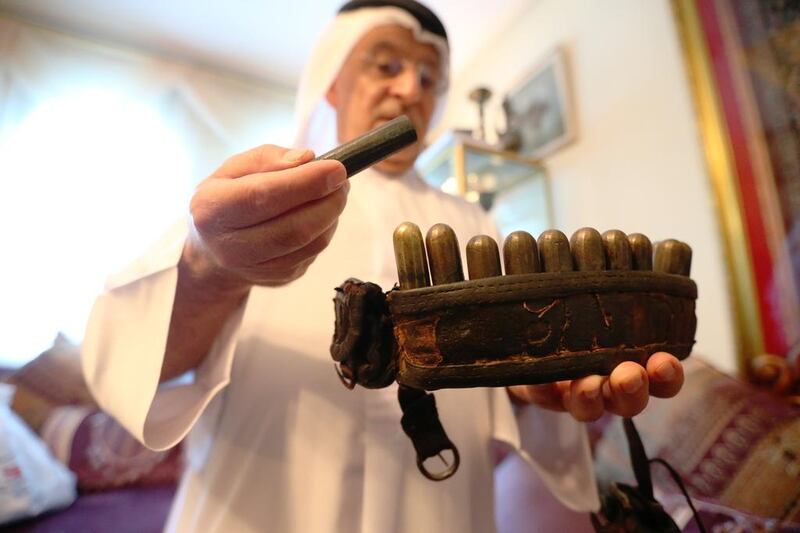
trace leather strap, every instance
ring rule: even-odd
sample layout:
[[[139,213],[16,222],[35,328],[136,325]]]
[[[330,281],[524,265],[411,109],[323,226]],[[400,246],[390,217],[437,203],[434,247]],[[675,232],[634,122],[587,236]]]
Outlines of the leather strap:
[[[456,472],[460,463],[460,456],[457,449],[447,436],[439,418],[434,396],[421,390],[400,385],[398,391],[398,398],[403,414],[401,425],[407,436],[411,439],[417,455],[417,464],[420,471],[425,477],[435,481],[441,481],[450,477]],[[425,464],[427,460],[438,456],[446,466],[442,471],[431,471]],[[450,463],[443,457],[442,453],[448,450],[452,451],[453,456]]]
[[[557,298],[590,293],[594,294],[641,292],[659,293],[693,300],[697,298],[697,286],[689,277],[648,271],[582,271],[578,272],[542,273],[500,276],[414,289],[389,291],[387,298],[392,315],[418,314],[461,306],[523,301],[544,298]]]
[[[642,442],[639,434],[635,427],[632,419],[627,417],[623,419],[623,426],[627,441],[633,470],[640,491],[650,500],[654,500],[653,486],[648,459]]]

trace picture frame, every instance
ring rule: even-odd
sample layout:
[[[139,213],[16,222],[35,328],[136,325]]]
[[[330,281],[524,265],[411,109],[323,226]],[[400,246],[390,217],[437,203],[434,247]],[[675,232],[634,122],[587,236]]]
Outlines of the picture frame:
[[[798,27],[796,14],[771,10],[780,9],[769,3],[740,0],[671,0],[691,85],[708,171],[716,197],[734,305],[734,317],[741,371],[752,373],[756,360],[765,357],[779,357],[797,368],[800,351],[800,165],[800,67],[792,59],[797,53],[798,40],[789,37]]]
[[[516,84],[508,92],[503,100],[503,110],[506,121],[506,133],[512,133],[515,140],[515,148],[524,156],[536,159],[544,158],[575,140],[576,132],[574,112],[566,68],[565,51],[559,46],[550,51]]]

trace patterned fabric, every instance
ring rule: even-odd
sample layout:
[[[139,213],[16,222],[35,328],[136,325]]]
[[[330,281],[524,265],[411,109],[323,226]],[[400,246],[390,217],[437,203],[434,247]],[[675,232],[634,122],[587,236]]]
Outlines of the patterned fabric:
[[[732,523],[746,523],[755,530],[768,523],[777,528],[780,522],[787,531],[800,531],[800,409],[787,401],[725,375],[696,359],[686,362],[687,381],[680,395],[670,400],[654,400],[644,413],[635,419],[649,455],[665,459],[679,472],[692,496],[709,516],[724,516]],[[631,476],[621,424],[615,422],[608,427],[598,449],[597,461],[599,476],[608,480],[630,481]],[[686,505],[665,468],[653,465],[654,481],[661,494],[659,499],[676,514],[686,514]]]
[[[183,470],[183,457],[180,445],[168,451],[156,452],[145,448],[115,421],[106,414],[89,408],[67,406],[55,409],[43,426],[42,438],[59,460],[70,468],[77,476],[79,489],[83,491],[94,491],[129,486],[147,486],[175,484]]]
[[[130,486],[174,485],[182,473],[183,467],[182,447],[178,446],[168,451],[154,452],[144,447],[114,420],[98,410],[82,375],[80,357],[80,347],[71,343],[59,333],[52,347],[21,368],[6,373],[7,380],[41,403],[42,425],[37,428],[42,439],[56,458],[76,474],[80,491],[93,491]]]
[[[760,516],[800,522],[800,410],[777,398],[719,374],[717,378],[709,383],[701,403],[685,412],[681,424],[676,425],[672,441],[663,444],[658,455],[679,469],[692,495]],[[664,484],[668,483],[665,477],[660,475]]]

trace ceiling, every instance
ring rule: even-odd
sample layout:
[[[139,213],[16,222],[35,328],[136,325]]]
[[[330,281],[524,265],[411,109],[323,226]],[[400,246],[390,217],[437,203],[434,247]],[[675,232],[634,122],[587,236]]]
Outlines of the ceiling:
[[[294,0],[290,1],[214,0],[0,0],[0,11],[33,23],[103,41],[126,45],[174,58],[289,87],[296,86],[303,65],[316,37],[344,0]],[[453,72],[457,73],[486,42],[523,10],[528,8],[535,0],[492,0],[491,4],[485,0],[425,0],[428,5],[439,14],[447,26],[452,48]]]

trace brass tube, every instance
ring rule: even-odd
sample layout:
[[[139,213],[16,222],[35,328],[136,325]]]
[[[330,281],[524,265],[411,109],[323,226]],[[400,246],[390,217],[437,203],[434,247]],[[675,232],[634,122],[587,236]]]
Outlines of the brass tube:
[[[433,285],[438,285],[463,281],[464,277],[460,251],[456,235],[452,228],[445,224],[440,223],[431,227],[426,236],[426,244],[430,267],[430,272]]]
[[[578,230],[573,234],[570,243],[571,252],[574,260],[575,270],[580,271],[596,271],[605,269],[605,252],[603,246],[603,240],[600,234],[596,229],[586,227]]]
[[[429,274],[424,242],[419,227],[411,222],[404,222],[395,229],[393,236],[393,241],[400,289],[410,289],[430,286]]]
[[[468,270],[470,279],[477,279],[498,276],[502,275],[498,246],[494,239],[486,235],[479,235],[472,238],[467,245],[466,251]]]
[[[655,247],[654,270],[658,272],[662,272],[686,276],[690,275],[692,251],[688,244],[672,239],[658,242]]]
[[[573,261],[570,249],[570,244],[565,234],[558,230],[553,229],[544,231],[539,237],[538,244],[542,269],[545,272],[568,272],[573,270]]]
[[[505,270],[505,275],[523,274],[539,272],[541,270],[538,249],[536,241],[530,234],[524,231],[515,231],[506,238],[503,248],[503,254]]]
[[[608,230],[602,234],[603,244],[605,250],[606,260],[606,265],[609,270],[631,270],[632,266],[632,256],[630,244],[625,233],[619,230]]]
[[[341,162],[346,168],[348,178],[364,169],[377,163],[413,143],[417,140],[417,133],[408,117],[402,115],[320,156],[315,160],[322,160],[333,159]]]
[[[634,270],[647,271],[653,270],[653,247],[649,238],[641,233],[628,234],[628,241],[630,246],[632,259],[632,266]]]

